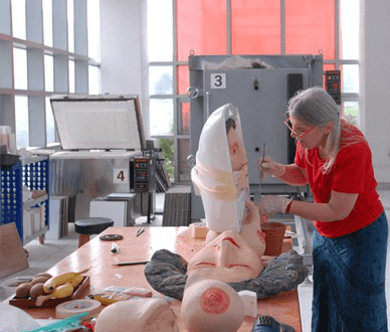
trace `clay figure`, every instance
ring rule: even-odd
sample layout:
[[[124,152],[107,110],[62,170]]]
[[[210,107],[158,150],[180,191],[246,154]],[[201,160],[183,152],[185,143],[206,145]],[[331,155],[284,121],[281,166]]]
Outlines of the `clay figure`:
[[[258,212],[256,207],[252,202],[247,201],[246,206],[249,211],[244,222],[241,233],[231,230],[220,233],[209,231],[206,242],[206,246],[199,251],[189,260],[187,268],[187,274],[198,273],[209,278],[225,282],[240,282],[244,280],[256,278],[264,268],[262,263],[261,258],[265,250],[265,240],[264,233],[261,231]]]
[[[249,194],[249,188],[247,162],[247,158],[245,150],[241,127],[240,117],[237,108],[228,103],[215,110],[208,118],[201,132],[198,149],[196,156],[196,165],[192,168],[191,177],[196,194],[201,195],[203,205],[205,212],[206,225],[208,229],[218,232],[222,232],[226,230],[233,230],[239,233],[246,213],[245,202],[250,199]]]
[[[179,329],[176,323],[176,318],[169,304],[161,298],[138,298],[117,302],[108,306],[102,310],[97,319],[94,331],[99,332],[115,331],[116,332],[153,332],[157,331],[162,332],[179,332]]]
[[[294,289],[304,280],[309,271],[303,264],[303,258],[293,250],[273,259],[265,269],[261,260],[265,247],[265,236],[261,229],[261,218],[256,207],[249,197],[248,168],[241,127],[240,117],[237,108],[228,103],[215,110],[209,117],[203,127],[196,156],[196,164],[190,172],[196,194],[201,194],[208,231],[204,247],[187,262],[182,257],[167,250],[158,250],[145,268],[145,276],[153,288],[162,294],[182,300],[187,278],[194,273],[200,274],[205,277],[227,283],[237,291],[248,290],[255,292],[258,298],[265,298],[281,292]]]
[[[181,308],[181,316],[185,326],[189,332],[232,332],[237,331],[244,319],[245,315],[244,305],[239,295],[234,289],[223,282],[208,279],[199,274],[194,273],[188,279],[184,292]]]

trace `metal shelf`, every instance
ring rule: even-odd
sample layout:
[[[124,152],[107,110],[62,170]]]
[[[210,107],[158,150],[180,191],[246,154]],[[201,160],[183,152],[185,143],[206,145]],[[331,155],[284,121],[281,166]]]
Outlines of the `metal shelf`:
[[[21,159],[23,167],[24,166],[32,163],[39,162],[43,161],[48,159],[48,156],[44,156],[32,155],[31,156],[23,157]]]
[[[30,236],[29,236],[24,239],[23,240],[23,244],[26,244],[38,237],[40,238],[40,241],[42,245],[44,241],[44,236],[47,230],[48,230],[48,226],[46,226],[44,227]]]
[[[23,209],[28,209],[34,206],[39,204],[44,201],[48,199],[48,194],[45,194],[35,199],[32,199],[27,201],[23,203]]]

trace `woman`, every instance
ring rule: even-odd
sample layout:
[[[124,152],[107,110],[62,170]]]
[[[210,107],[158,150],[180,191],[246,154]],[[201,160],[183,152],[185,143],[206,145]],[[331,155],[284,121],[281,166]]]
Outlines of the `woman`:
[[[258,168],[291,185],[305,185],[309,183],[315,202],[298,201],[276,196],[265,196],[257,202],[260,214],[289,213],[314,221],[313,248],[314,282],[312,316],[312,331],[387,331],[385,280],[388,227],[383,205],[376,190],[377,183],[374,177],[371,151],[363,134],[354,126],[341,119],[338,106],[327,92],[317,86],[300,92],[290,100],[286,124],[291,131],[291,136],[296,139],[297,147],[294,164],[288,165],[278,164],[268,157],[258,162]]]

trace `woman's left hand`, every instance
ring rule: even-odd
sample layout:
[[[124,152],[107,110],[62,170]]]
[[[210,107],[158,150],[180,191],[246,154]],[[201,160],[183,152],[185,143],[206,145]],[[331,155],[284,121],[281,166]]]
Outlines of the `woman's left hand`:
[[[270,215],[278,213],[285,213],[288,205],[291,199],[284,197],[283,197],[276,195],[267,195],[263,196],[255,203],[258,208],[260,216],[261,215]]]

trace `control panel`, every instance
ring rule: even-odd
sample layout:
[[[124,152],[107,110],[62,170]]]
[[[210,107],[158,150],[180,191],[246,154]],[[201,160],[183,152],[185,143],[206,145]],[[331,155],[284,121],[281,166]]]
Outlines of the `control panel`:
[[[340,74],[340,70],[327,70],[329,71],[325,71],[325,78],[326,90],[333,98],[335,100],[336,104],[341,105],[341,89],[340,84],[341,80],[340,79],[341,75]]]
[[[150,177],[151,175],[150,158],[144,157],[138,157],[132,159],[130,163],[130,188],[132,192],[149,192]]]

